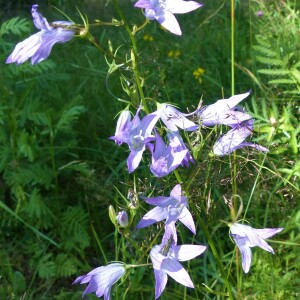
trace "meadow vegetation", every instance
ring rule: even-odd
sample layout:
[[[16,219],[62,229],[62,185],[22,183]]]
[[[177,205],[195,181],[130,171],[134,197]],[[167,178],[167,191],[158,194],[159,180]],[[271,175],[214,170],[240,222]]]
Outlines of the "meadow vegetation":
[[[160,299],[228,299],[228,287],[224,281],[225,274],[234,299],[299,299],[300,233],[300,162],[299,158],[300,74],[300,34],[299,7],[296,0],[249,0],[245,1],[203,0],[204,6],[190,14],[176,15],[184,35],[179,37],[171,34],[153,21],[135,35],[138,51],[139,68],[143,83],[143,89],[151,111],[155,110],[154,99],[162,103],[171,102],[183,111],[194,111],[200,102],[204,105],[213,104],[216,100],[247,92],[250,88],[252,93],[242,104],[256,119],[252,140],[271,150],[266,154],[246,147],[229,156],[217,157],[210,154],[215,139],[227,130],[226,126],[208,128],[183,136],[193,151],[195,163],[186,168],[179,168],[180,178],[188,178],[188,197],[198,234],[192,236],[181,223],[177,227],[182,243],[207,245],[208,249],[198,258],[184,264],[194,283],[196,289],[188,289],[170,279]],[[128,151],[126,146],[117,147],[109,137],[114,136],[118,113],[130,102],[136,109],[140,103],[133,73],[129,67],[115,67],[118,61],[104,55],[88,39],[76,37],[66,44],[54,46],[48,59],[34,66],[29,62],[18,65],[4,63],[16,44],[35,32],[30,13],[31,3],[18,1],[15,8],[3,4],[0,25],[0,253],[0,299],[81,299],[84,286],[71,286],[76,277],[111,261],[121,261],[131,264],[150,262],[149,250],[163,233],[163,225],[158,223],[146,229],[136,229],[136,225],[150,207],[141,197],[169,195],[170,190],[178,183],[178,176],[156,177],[149,173],[150,154],[146,152],[143,161],[134,173],[129,174],[126,165]],[[243,274],[240,254],[229,236],[228,223],[238,215],[245,219],[255,228],[284,227],[284,231],[268,242],[274,248],[275,256],[258,248],[252,248],[253,257],[250,273]],[[66,19],[56,7],[77,23],[82,24],[80,13],[87,15],[90,23],[97,19],[111,23],[112,17],[120,19],[112,1],[55,1],[40,2],[40,11],[49,20]],[[152,268],[148,266],[141,268],[133,268],[111,289],[111,299],[154,299],[155,282]],[[89,29],[96,42],[122,59],[130,57],[131,42],[124,26],[97,26]],[[131,24],[142,24],[145,19],[140,9],[133,8],[135,1],[119,1],[123,13]],[[127,228],[122,228],[111,222],[108,209],[111,204],[115,211],[127,210],[132,222]],[[219,258],[217,263],[211,247],[211,241]],[[94,294],[88,294],[85,299],[98,299]],[[234,20],[230,14],[234,2]],[[136,207],[129,207],[134,199]],[[223,266],[223,275],[220,271],[219,263]],[[230,32],[234,23],[234,35]],[[204,227],[209,233],[210,241]]]

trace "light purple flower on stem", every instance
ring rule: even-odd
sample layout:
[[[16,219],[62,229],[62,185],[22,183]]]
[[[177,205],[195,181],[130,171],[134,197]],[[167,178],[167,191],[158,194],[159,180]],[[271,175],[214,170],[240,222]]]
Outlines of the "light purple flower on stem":
[[[118,119],[115,133],[115,137],[117,137],[123,133],[121,132],[124,132],[129,124],[131,120],[131,115],[130,111],[126,109],[121,112]],[[115,143],[119,145],[122,144],[122,141],[121,141],[116,138],[115,141]]]
[[[73,24],[73,23],[65,21],[56,21],[50,24],[49,25],[48,21],[37,11],[38,5],[36,4],[32,6],[32,12],[33,20],[34,24],[40,31],[21,42],[16,45],[13,51],[7,59],[5,63],[14,63],[19,64],[23,63],[31,57],[31,64],[36,64],[42,61],[47,58],[50,54],[52,48],[55,43],[65,43],[72,39],[75,33],[73,30],[65,29],[69,26]]]
[[[117,126],[116,135],[109,138],[113,140],[118,144],[127,143],[131,152],[127,160],[128,169],[130,173],[134,171],[138,166],[142,158],[142,155],[145,149],[146,144],[155,139],[155,137],[151,135],[151,133],[156,123],[159,119],[161,114],[161,109],[160,109],[153,113],[146,115],[141,121],[138,115],[140,110],[139,108],[136,113],[135,117],[131,121],[131,117],[127,112],[125,117],[121,114],[120,118],[124,119]]]
[[[240,102],[250,95],[250,91],[243,94],[234,95],[228,99],[223,99],[219,100],[213,104],[207,106],[198,112],[198,116],[200,117],[201,123],[205,126],[213,126],[219,124],[233,126],[237,125],[243,121],[251,119],[253,117],[251,115],[236,107]]]
[[[145,199],[146,202],[151,205],[155,205],[155,207],[143,216],[143,217],[137,225],[137,229],[146,227],[160,221],[165,220],[165,228],[166,232],[171,234],[175,243],[177,243],[177,236],[175,224],[177,220],[181,221],[194,235],[196,232],[195,224],[191,214],[187,208],[188,204],[187,198],[181,195],[181,185],[177,184],[172,190],[169,197],[160,196],[156,197],[150,197]]]
[[[110,292],[112,285],[118,281],[125,273],[125,268],[124,264],[120,263],[113,263],[106,266],[103,266],[96,268],[87,274],[79,277],[72,284],[78,284],[76,283],[84,284],[88,283],[87,287],[83,293],[83,296],[87,294],[95,292],[97,297],[101,297],[104,296],[104,300],[110,300]]]
[[[183,130],[190,131],[194,131],[199,127],[195,123],[185,117],[188,116],[192,115],[195,113],[187,114],[181,113],[181,112],[177,110],[174,106],[166,104],[164,104],[163,107],[163,111],[161,117],[161,119],[167,128],[171,131],[178,131],[178,128],[185,129]]]
[[[180,151],[187,150],[187,148],[184,143],[180,135],[176,132],[171,132],[167,134],[167,136],[169,140],[169,144],[174,151],[178,152]],[[189,163],[191,162],[194,163],[194,161],[189,151],[188,151],[181,163],[182,166],[189,167]]]
[[[183,143],[181,144],[178,136],[174,137],[171,136],[170,144],[167,147],[161,136],[157,132],[156,134],[155,151],[152,144],[147,144],[152,154],[152,160],[150,168],[151,172],[158,178],[163,177],[167,175],[177,168],[185,160],[188,155],[188,150]]]
[[[237,223],[234,223],[230,228],[230,234],[233,238],[234,241],[238,247],[241,253],[242,257],[242,267],[245,273],[249,273],[252,258],[251,247],[257,246],[265,250],[274,254],[274,250],[264,239],[271,237],[280,232],[285,228],[275,228],[255,229],[250,226]]]
[[[128,215],[126,211],[121,211],[117,213],[116,219],[117,223],[122,227],[126,227],[128,224]]]
[[[229,154],[236,150],[247,146],[252,147],[260,151],[266,152],[270,151],[268,149],[260,145],[253,143],[243,141],[252,133],[253,129],[253,125],[254,119],[252,119],[239,124],[222,136],[217,140],[213,147],[213,153],[216,155],[221,157]]]
[[[153,266],[156,284],[155,287],[155,299],[159,298],[167,285],[168,275],[174,279],[174,280],[183,285],[191,288],[195,288],[194,287],[192,280],[187,272],[179,262],[180,261],[186,261],[194,258],[200,255],[205,251],[206,247],[199,245],[181,245],[177,246],[172,244],[168,250],[168,246],[161,245],[157,245],[153,247],[150,253],[150,257],[153,264]]]
[[[182,33],[179,24],[174,15],[175,14],[182,14],[190,12],[197,9],[203,5],[194,1],[172,0],[138,0],[134,6],[138,8],[144,8],[145,10],[144,15],[150,20],[156,20],[165,28],[169,31],[177,35],[181,35]]]

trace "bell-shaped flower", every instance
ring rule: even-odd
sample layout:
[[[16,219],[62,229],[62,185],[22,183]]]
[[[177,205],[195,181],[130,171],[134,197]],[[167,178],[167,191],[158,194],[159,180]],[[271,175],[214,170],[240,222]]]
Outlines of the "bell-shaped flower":
[[[243,94],[234,95],[228,99],[223,99],[219,100],[213,104],[207,106],[198,112],[202,125],[207,126],[222,125],[228,125],[232,127],[252,118],[251,115],[236,107],[240,102],[250,95],[250,91]]]
[[[104,296],[104,300],[110,300],[110,291],[112,287],[125,273],[125,267],[123,263],[113,263],[106,266],[103,266],[96,268],[87,274],[79,277],[72,284],[78,284],[76,283],[84,284],[88,283],[87,287],[83,293],[83,296],[87,294],[95,292],[96,296],[100,297]]]
[[[187,131],[194,131],[199,127],[195,123],[185,117],[195,114],[194,113],[188,114],[186,114],[182,113],[173,106],[172,105],[164,104],[163,106],[163,110],[161,115],[161,119],[169,131],[174,131],[174,132],[178,131],[178,128],[183,129]]]
[[[122,118],[119,125],[117,125],[116,135],[109,138],[113,140],[118,144],[127,143],[131,152],[127,160],[128,169],[130,173],[134,171],[138,166],[142,158],[142,155],[145,149],[146,144],[155,139],[155,137],[151,135],[151,133],[156,123],[159,119],[161,114],[161,109],[147,115],[141,120],[138,115],[140,110],[140,107],[136,113],[133,119],[126,113],[126,117],[122,113],[119,119]]]
[[[181,35],[182,33],[179,24],[174,15],[175,14],[182,14],[190,12],[197,9],[203,5],[194,1],[172,0],[138,0],[134,6],[138,8],[143,8],[145,9],[144,13],[146,17],[150,20],[157,20],[164,28],[173,33],[177,35]]]
[[[163,177],[167,175],[177,168],[181,164],[185,164],[190,159],[192,159],[189,153],[180,136],[176,133],[168,135],[170,142],[167,147],[161,136],[157,132],[156,135],[155,150],[153,144],[147,144],[152,154],[152,162],[150,168],[151,172],[158,178]]]
[[[180,135],[176,132],[171,132],[167,134],[167,136],[169,140],[169,144],[172,149],[174,149],[175,152],[179,152],[187,149]],[[194,161],[189,151],[188,151],[181,163],[182,166],[189,167],[189,163],[191,162],[194,163]]]
[[[116,219],[117,223],[122,227],[126,227],[128,224],[128,215],[126,211],[121,211],[117,213]]]
[[[14,63],[19,64],[23,63],[31,57],[31,64],[36,64],[42,61],[47,58],[50,54],[52,48],[55,43],[65,43],[72,39],[75,33],[73,30],[69,30],[68,27],[74,23],[63,21],[56,21],[49,24],[47,20],[37,11],[38,5],[36,4],[32,6],[32,12],[33,20],[34,24],[40,31],[21,42],[16,45],[13,51],[7,59],[5,63]]]
[[[242,257],[242,267],[245,273],[249,273],[252,258],[251,247],[257,246],[265,250],[274,254],[274,249],[264,240],[282,231],[285,228],[273,228],[255,229],[250,226],[237,223],[234,223],[230,228],[230,234],[238,247],[241,253]]]
[[[150,256],[153,266],[156,284],[155,285],[155,299],[159,298],[167,285],[168,275],[174,279],[174,280],[183,285],[194,289],[194,285],[188,273],[178,261],[185,261],[190,260],[200,255],[205,251],[206,247],[199,245],[176,245],[172,242],[171,246],[165,245],[157,245],[153,247],[150,253]]]
[[[131,115],[130,111],[126,109],[121,112],[118,119],[115,134],[115,143],[118,145],[122,144],[122,141],[120,140],[118,140],[118,136],[122,135],[122,132],[124,132],[131,121]]]
[[[230,130],[224,135],[219,138],[216,142],[213,147],[213,153],[218,156],[224,156],[229,154],[238,149],[248,146],[256,149],[260,151],[266,152],[270,151],[268,149],[260,145],[254,143],[248,142],[243,142],[251,133],[252,135],[254,119],[252,119],[241,123]]]
[[[178,219],[181,222],[194,234],[196,233],[195,223],[190,212],[187,207],[188,203],[187,198],[181,194],[181,185],[177,184],[172,190],[169,197],[160,196],[156,197],[150,197],[145,199],[146,202],[151,205],[155,205],[156,206],[143,216],[143,217],[137,225],[137,228],[143,228],[151,225],[155,223],[160,221],[165,220],[165,227],[166,231],[170,233],[175,243],[177,243],[177,236],[175,224]]]

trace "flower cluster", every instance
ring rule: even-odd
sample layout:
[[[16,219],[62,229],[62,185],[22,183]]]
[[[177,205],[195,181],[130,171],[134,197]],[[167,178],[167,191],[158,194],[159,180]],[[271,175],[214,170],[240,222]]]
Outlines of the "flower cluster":
[[[221,157],[247,146],[263,152],[268,152],[267,148],[244,140],[253,133],[254,120],[250,114],[238,106],[240,102],[250,95],[250,91],[246,93],[235,95],[227,99],[221,99],[192,113],[186,114],[181,112],[174,106],[170,104],[157,104],[157,110],[150,113],[141,105],[136,111],[133,117],[128,107],[120,113],[114,136],[110,137],[118,145],[125,143],[129,148],[130,153],[127,159],[127,165],[129,173],[135,172],[141,162],[145,151],[149,151],[151,158],[149,169],[154,176],[158,178],[164,177],[170,174],[180,166],[187,167],[195,162],[182,134],[196,131],[205,126],[225,125],[230,127],[229,131],[218,138],[212,148],[212,152],[217,156]],[[169,196],[162,196],[143,198],[147,204],[154,206],[139,221],[135,228],[140,229],[153,225],[158,222],[164,222],[164,232],[160,243],[152,247],[150,254],[155,280],[155,299],[159,298],[165,289],[169,276],[179,283],[187,287],[195,288],[191,278],[180,262],[190,260],[200,255],[206,250],[206,246],[198,245],[178,245],[178,237],[177,228],[179,221],[195,235],[196,227],[192,214],[189,210],[188,199],[183,193],[181,184],[176,184],[171,191]],[[31,58],[32,64],[37,64],[48,57],[54,44],[67,42],[73,38],[75,32],[72,28],[73,23],[64,21],[58,21],[50,23],[38,12],[38,5],[34,4],[32,8],[32,15],[34,24],[40,31],[18,44],[5,62],[20,64]],[[183,14],[197,9],[203,5],[194,1],[172,0],[140,0],[135,3],[135,7],[144,9],[144,14],[148,20],[156,20],[169,31],[177,35],[183,34],[174,14]],[[236,222],[230,226],[230,235],[241,252],[242,258],[242,266],[245,273],[249,272],[252,258],[251,247],[258,246],[263,249],[274,254],[273,248],[264,240],[282,231],[284,228],[273,228],[257,229]],[[128,266],[121,262],[117,262],[104,266],[98,267],[87,274],[77,278],[73,283],[88,284],[82,296],[95,292],[96,296],[109,300],[112,286],[125,275]],[[111,219],[116,227],[125,231],[129,228],[135,217],[122,210],[116,215],[112,207]],[[205,70],[198,68],[194,73],[195,79],[200,79]],[[131,199],[131,210],[137,209],[137,200]],[[168,55],[176,59],[180,54],[180,50]],[[145,40],[153,41],[153,37],[149,35],[144,35]],[[144,108],[146,115],[140,116]]]

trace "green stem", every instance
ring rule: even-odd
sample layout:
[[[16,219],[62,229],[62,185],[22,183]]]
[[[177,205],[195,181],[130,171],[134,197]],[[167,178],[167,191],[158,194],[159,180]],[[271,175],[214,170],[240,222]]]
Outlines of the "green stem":
[[[115,7],[120,17],[124,23],[125,28],[130,38],[132,46],[132,53],[131,57],[132,61],[132,67],[134,75],[135,82],[137,86],[140,98],[142,103],[143,109],[147,114],[151,112],[149,110],[147,105],[142,87],[141,79],[140,78],[138,68],[138,62],[137,64],[138,58],[138,54],[136,41],[134,35],[131,30],[120,8],[119,4],[117,0],[114,0]]]
[[[233,296],[230,283],[229,282],[228,277],[225,272],[221,261],[217,250],[212,239],[207,227],[206,226],[199,215],[197,214],[196,213],[197,221],[197,222],[200,226],[206,237],[213,255],[214,256],[220,272],[223,280],[227,288],[228,296],[230,300],[233,299],[234,299]],[[196,208],[195,208],[193,203],[190,203],[193,208],[193,211],[196,211]]]

